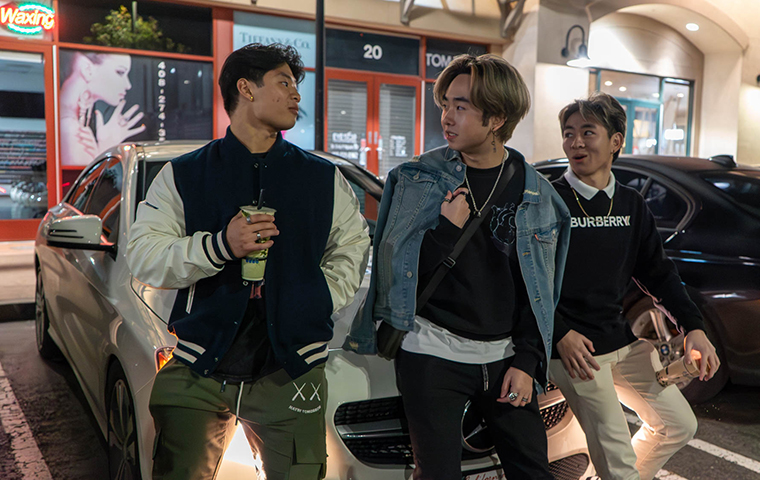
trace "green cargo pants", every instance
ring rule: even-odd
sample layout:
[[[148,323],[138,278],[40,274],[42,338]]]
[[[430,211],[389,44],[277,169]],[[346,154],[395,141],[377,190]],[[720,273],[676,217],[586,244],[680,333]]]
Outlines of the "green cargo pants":
[[[221,382],[200,376],[174,358],[157,373],[150,400],[150,409],[156,428],[153,473],[153,480],[213,480],[218,472],[223,454],[234,433],[234,422],[241,386],[229,383],[221,393]],[[325,411],[327,390],[324,363],[294,381],[281,369],[251,384],[243,384],[239,407],[239,418],[255,457],[261,457],[266,480],[318,480],[324,478],[326,471]]]

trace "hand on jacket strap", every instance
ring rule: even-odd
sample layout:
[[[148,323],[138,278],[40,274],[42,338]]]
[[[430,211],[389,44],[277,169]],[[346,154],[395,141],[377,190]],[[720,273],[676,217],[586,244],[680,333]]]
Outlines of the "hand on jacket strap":
[[[453,224],[461,228],[465,225],[470,216],[470,208],[466,198],[468,190],[464,188],[458,188],[453,194],[449,191],[446,195],[444,200],[441,205],[441,214],[445,217]]]

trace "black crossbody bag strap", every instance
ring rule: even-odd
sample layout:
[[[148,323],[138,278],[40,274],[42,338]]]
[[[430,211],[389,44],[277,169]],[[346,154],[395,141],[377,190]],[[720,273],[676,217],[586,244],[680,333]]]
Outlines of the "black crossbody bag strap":
[[[456,260],[479,227],[486,216],[484,215],[473,219],[460,237],[449,255],[436,270],[426,287],[417,299],[416,311],[418,314],[426,304],[446,274],[452,269],[456,262]],[[508,165],[488,203],[480,210],[485,213],[491,206],[494,200],[498,199],[514,175],[517,161],[513,160]]]

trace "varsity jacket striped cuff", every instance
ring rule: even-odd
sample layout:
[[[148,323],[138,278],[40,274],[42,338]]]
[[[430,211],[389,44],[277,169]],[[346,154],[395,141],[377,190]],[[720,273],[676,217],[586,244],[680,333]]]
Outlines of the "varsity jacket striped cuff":
[[[216,268],[221,269],[226,262],[239,259],[232,254],[232,250],[229,245],[226,236],[227,225],[221,231],[215,234],[209,234],[205,236],[202,243],[204,252],[208,259]]]

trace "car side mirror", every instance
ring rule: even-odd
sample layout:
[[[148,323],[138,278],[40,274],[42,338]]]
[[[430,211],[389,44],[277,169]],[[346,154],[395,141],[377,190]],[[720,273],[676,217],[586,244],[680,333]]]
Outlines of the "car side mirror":
[[[102,220],[96,215],[84,215],[80,216],[62,218],[53,220],[46,228],[44,235],[48,246],[73,249],[104,251],[114,255],[116,254],[117,248],[115,244],[101,242],[102,228]]]

